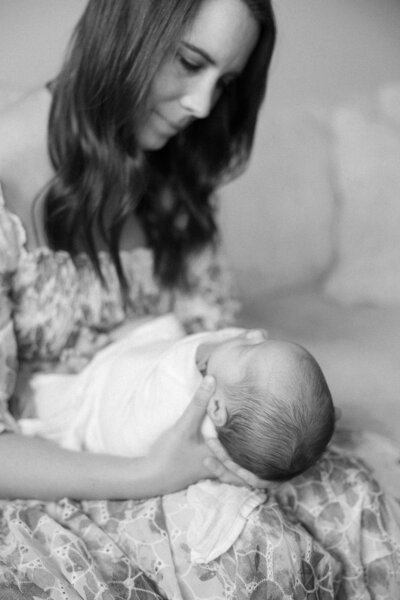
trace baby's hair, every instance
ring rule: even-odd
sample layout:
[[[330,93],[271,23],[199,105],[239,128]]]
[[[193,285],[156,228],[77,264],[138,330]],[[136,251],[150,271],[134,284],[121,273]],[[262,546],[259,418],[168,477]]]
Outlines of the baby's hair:
[[[219,439],[233,460],[243,467],[265,480],[287,480],[311,467],[320,457],[325,450],[333,434],[335,421],[335,415],[331,394],[323,374],[316,360],[304,349],[299,356],[298,371],[285,382],[277,394],[265,388],[253,369],[249,368],[240,382],[234,385],[226,386],[224,392],[231,399],[228,420],[224,426],[217,428]]]

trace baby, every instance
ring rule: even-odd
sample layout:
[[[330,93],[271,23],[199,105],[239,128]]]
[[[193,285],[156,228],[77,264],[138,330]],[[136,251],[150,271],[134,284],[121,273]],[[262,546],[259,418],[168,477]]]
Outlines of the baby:
[[[285,480],[307,469],[321,456],[331,438],[334,427],[334,410],[330,393],[324,377],[315,359],[301,346],[287,342],[269,339],[262,330],[225,329],[217,332],[186,335],[171,314],[141,325],[127,337],[103,350],[80,375],[39,375],[34,384],[39,422],[35,433],[51,439],[68,448],[135,456],[145,455],[158,436],[175,422],[185,409],[205,374],[212,375],[216,381],[216,391],[209,404],[203,430],[205,436],[217,436],[234,461],[266,480]]]
[[[208,407],[208,413],[216,428],[219,439],[234,461],[266,480],[281,480],[288,479],[310,467],[323,453],[333,433],[335,416],[331,395],[325,379],[317,362],[307,350],[296,344],[267,338],[263,330],[247,330],[226,341],[205,343],[198,347],[197,356],[201,372],[215,376],[217,384],[217,390]]]

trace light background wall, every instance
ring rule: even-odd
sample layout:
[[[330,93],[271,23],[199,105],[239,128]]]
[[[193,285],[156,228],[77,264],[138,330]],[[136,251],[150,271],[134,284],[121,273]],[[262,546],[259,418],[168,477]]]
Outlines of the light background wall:
[[[325,103],[337,103],[354,93],[368,93],[389,80],[398,79],[400,75],[400,0],[275,0],[277,19],[280,30],[270,91],[270,103],[295,104],[302,101],[321,101]]]
[[[361,92],[373,90],[382,82],[398,78],[400,74],[400,0],[274,0],[279,28],[279,40],[272,70],[269,100],[271,104],[296,104],[305,100],[335,102],[356,91]],[[23,89],[27,89],[45,80],[56,72],[71,30],[85,5],[87,0],[0,0],[0,84],[7,84]]]

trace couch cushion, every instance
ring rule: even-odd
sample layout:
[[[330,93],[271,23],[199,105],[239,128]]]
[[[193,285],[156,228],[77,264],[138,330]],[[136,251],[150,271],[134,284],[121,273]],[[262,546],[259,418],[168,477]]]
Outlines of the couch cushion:
[[[337,264],[326,284],[326,292],[337,300],[347,303],[370,302],[378,304],[400,304],[400,86],[390,86],[382,90],[376,102],[368,107],[357,105],[341,108],[335,112],[333,120],[334,134],[334,168],[337,178],[337,195],[339,203],[337,226],[337,239],[338,245]]]
[[[242,176],[221,191],[221,227],[229,258],[236,270],[242,293],[246,295],[248,289],[261,292],[312,280],[320,276],[331,264],[333,256],[332,227],[334,208],[334,199],[330,173],[330,148],[331,136],[328,116],[323,111],[312,108],[280,110],[268,107],[258,130],[254,152],[247,170]]]

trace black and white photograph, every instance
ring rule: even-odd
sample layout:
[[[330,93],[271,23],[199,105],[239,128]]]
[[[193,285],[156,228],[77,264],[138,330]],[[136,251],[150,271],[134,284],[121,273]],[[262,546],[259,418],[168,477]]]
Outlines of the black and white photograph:
[[[0,0],[0,600],[400,600],[400,0]]]

